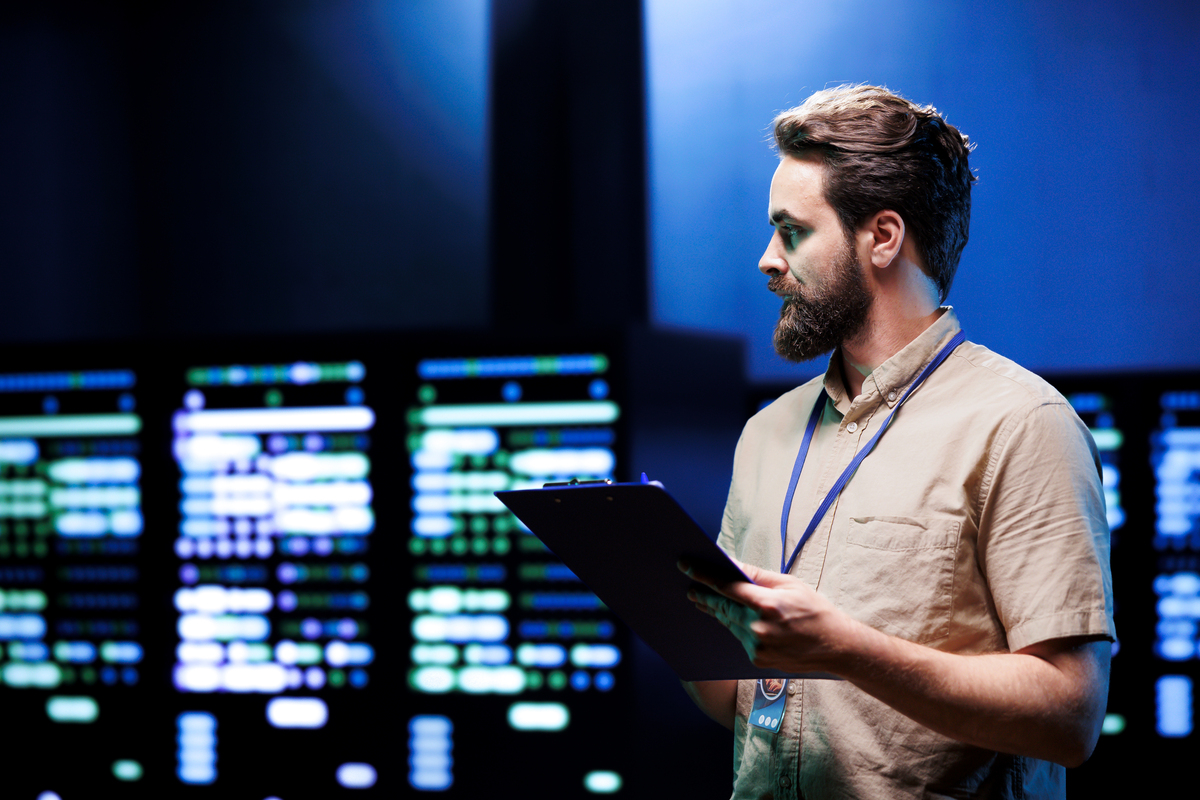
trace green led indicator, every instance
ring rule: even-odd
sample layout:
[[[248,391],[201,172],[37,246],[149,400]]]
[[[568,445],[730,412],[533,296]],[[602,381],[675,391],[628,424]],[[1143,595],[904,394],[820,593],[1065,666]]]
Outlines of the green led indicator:
[[[616,403],[606,401],[573,401],[487,404],[446,404],[410,409],[408,418],[410,426],[442,427],[465,426],[578,425],[610,424],[619,418],[620,410]]]
[[[607,771],[594,771],[588,773],[584,779],[584,786],[590,792],[597,794],[612,794],[621,790],[623,783],[621,777],[618,773]]]
[[[200,367],[188,369],[185,373],[187,383],[192,386],[227,385],[259,385],[277,383],[288,383],[297,385],[320,382],[346,382],[357,383],[365,377],[365,368],[361,362],[353,362],[274,364],[262,365],[218,367]]]
[[[1123,435],[1120,430],[1109,428],[1104,429],[1089,429],[1098,449],[1102,451],[1118,450],[1123,444]]]
[[[524,535],[518,540],[518,547],[521,552],[548,552],[548,548],[537,538],[530,534]]]
[[[95,721],[99,715],[99,706],[94,698],[86,696],[51,696],[46,703],[46,711],[49,718],[55,722],[64,723],[78,723],[87,724]]]
[[[19,417],[11,417],[0,419],[0,436],[9,437],[67,437],[97,435],[133,435],[140,432],[142,425],[140,417],[135,414],[83,414],[79,415],[54,415]]]

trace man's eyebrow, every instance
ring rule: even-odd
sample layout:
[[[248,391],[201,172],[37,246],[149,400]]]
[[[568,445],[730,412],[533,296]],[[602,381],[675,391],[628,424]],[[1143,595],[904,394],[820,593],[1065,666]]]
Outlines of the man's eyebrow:
[[[795,217],[785,210],[781,209],[775,211],[769,215],[769,224],[773,226],[783,223],[797,223],[799,222]]]

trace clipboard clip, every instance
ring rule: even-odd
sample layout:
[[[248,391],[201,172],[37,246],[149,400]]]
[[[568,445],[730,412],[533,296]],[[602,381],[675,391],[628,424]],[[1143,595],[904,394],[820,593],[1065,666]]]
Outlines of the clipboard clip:
[[[574,478],[569,481],[557,482],[552,482],[543,484],[543,488],[549,488],[573,486],[596,485],[610,485],[614,482],[610,479],[580,480]]]

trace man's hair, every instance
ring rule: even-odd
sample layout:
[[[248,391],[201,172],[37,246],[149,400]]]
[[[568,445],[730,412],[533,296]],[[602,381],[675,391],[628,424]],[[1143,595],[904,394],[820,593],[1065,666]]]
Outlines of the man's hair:
[[[971,184],[975,180],[968,167],[968,155],[973,146],[956,128],[946,123],[933,106],[920,107],[880,86],[848,85],[817,91],[801,105],[778,115],[773,122],[775,145],[781,157],[819,152],[826,167],[824,194],[850,237],[872,215],[884,209],[897,212],[904,220],[930,277],[935,281],[942,301],[947,297],[969,230]]]

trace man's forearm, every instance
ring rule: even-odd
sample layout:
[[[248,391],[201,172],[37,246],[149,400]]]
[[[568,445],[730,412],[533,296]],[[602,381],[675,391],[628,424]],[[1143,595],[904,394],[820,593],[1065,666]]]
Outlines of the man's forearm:
[[[838,675],[912,719],[948,737],[988,749],[1047,759],[1069,766],[1079,764],[1092,752],[1102,724],[1108,690],[1109,644],[1094,637],[1063,638],[1042,642],[1016,653],[965,655],[946,653],[885,634],[853,619],[796,578],[741,564],[751,581],[716,585],[685,566],[685,572],[709,588],[692,589],[688,594],[700,609],[715,617],[740,640],[753,664],[794,674],[819,670]]]
[[[686,692],[701,710],[712,719],[727,728],[733,730],[736,711],[737,680],[723,680],[721,681],[701,681],[695,682],[681,681]]]
[[[947,653],[899,639],[852,621],[851,631],[835,670],[859,688],[916,721],[948,737],[988,749],[1046,759],[1067,766],[1076,766],[1088,758],[1098,738],[1106,704],[1111,646],[1107,641],[1076,639],[1045,642],[1016,653],[961,655]]]

